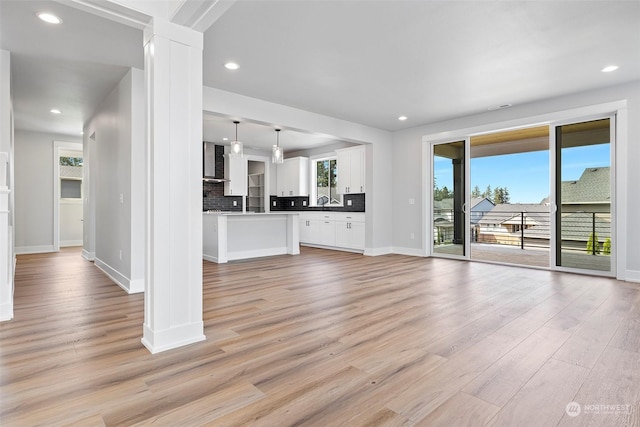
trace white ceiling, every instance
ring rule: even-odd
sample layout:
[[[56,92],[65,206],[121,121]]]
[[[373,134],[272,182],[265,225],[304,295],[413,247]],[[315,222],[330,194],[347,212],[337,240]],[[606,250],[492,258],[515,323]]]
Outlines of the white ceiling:
[[[238,0],[205,32],[204,85],[392,131],[476,113],[505,103],[517,105],[565,94],[628,82],[640,78],[640,1],[504,1],[334,0]],[[142,32],[53,1],[24,1],[0,0],[0,48],[11,51],[16,128],[76,135],[102,99],[131,66],[143,68]],[[271,147],[275,140],[274,124],[253,123],[245,117],[237,132],[246,145]],[[203,122],[206,141],[234,135],[232,118],[212,116]],[[280,142],[309,147],[328,142],[331,138],[284,130]],[[34,13],[47,9],[60,15],[65,23],[55,27],[39,22]],[[602,67],[614,63],[621,67],[615,73],[600,73]],[[239,63],[241,68],[232,72],[222,66],[231,59]],[[50,108],[61,108],[63,115],[51,116]],[[409,117],[404,123],[396,120],[401,114]]]
[[[126,73],[129,67],[143,68],[142,31],[113,22],[52,1],[28,1],[0,0],[0,48],[11,52],[13,103],[16,129],[79,135],[82,130],[84,122],[90,119],[98,104],[110,92]],[[63,18],[62,25],[45,24],[37,18],[36,12],[49,11]],[[63,114],[53,115],[49,111],[54,108],[61,110]]]

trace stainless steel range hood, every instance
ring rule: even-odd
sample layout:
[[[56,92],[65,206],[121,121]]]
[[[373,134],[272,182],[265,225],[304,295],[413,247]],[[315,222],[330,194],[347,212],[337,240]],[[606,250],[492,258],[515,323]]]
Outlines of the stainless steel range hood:
[[[211,182],[216,183],[229,181],[228,179],[224,179],[223,173],[223,167],[219,168],[218,174],[216,174],[216,146],[214,143],[205,141],[203,144],[203,182]],[[224,162],[224,156],[219,152],[220,162]]]

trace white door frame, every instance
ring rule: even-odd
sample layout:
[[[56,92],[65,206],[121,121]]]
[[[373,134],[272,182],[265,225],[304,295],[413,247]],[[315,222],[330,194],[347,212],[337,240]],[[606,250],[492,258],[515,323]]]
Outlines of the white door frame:
[[[620,233],[617,232],[618,211],[622,211],[618,204],[617,189],[618,185],[617,172],[618,163],[616,159],[617,147],[617,115],[614,111],[609,113],[597,114],[556,121],[549,124],[550,176],[550,193],[549,201],[552,208],[550,218],[550,247],[549,268],[553,270],[602,276],[617,277]],[[557,220],[556,216],[557,208],[556,180],[558,180],[556,166],[556,151],[557,147],[556,132],[557,127],[603,119],[610,119],[610,183],[611,192],[610,196],[611,234],[612,238],[610,271],[605,272],[596,270],[591,270],[557,266]]]
[[[628,148],[627,133],[627,100],[619,100],[610,102],[509,120],[442,132],[423,136],[422,142],[422,182],[423,190],[422,222],[424,226],[422,255],[432,257],[430,240],[432,233],[428,224],[431,224],[431,206],[432,180],[428,178],[432,174],[430,160],[432,142],[460,140],[479,134],[504,131],[526,127],[549,125],[566,121],[579,121],[583,118],[596,116],[603,118],[609,115],[615,115],[616,120],[612,130],[615,134],[615,147],[612,151],[612,166],[616,166],[612,178],[615,182],[615,206],[612,206],[612,221],[615,225],[615,242],[612,246],[612,251],[615,251],[615,267],[611,266],[616,278],[620,280],[626,280],[627,238],[624,232],[627,228],[627,166],[626,161]]]
[[[53,170],[54,174],[53,181],[53,247],[54,251],[60,251],[60,174],[59,159],[61,150],[73,150],[83,153],[83,145],[84,144],[53,140]]]
[[[429,144],[429,153],[428,158],[430,174],[429,179],[429,187],[428,204],[432,207],[434,183],[434,171],[432,170],[434,155],[434,147],[437,145],[464,141],[464,178],[465,198],[463,207],[464,215],[464,239],[463,246],[464,254],[460,255],[437,253],[433,252],[434,230],[433,208],[428,215],[427,236],[426,245],[431,256],[454,259],[470,260],[470,211],[470,193],[469,189],[470,185],[470,137],[463,138],[453,139],[448,138],[440,141],[431,141]]]

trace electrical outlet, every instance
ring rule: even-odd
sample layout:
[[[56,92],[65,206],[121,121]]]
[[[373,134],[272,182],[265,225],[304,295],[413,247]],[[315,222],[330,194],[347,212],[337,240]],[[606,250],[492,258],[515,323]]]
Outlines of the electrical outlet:
[[[349,199],[347,201],[347,206],[352,206],[352,201],[353,200]]]
[[[410,233],[410,239],[413,240],[415,239],[415,233]]]
[[[233,200],[233,206],[236,207],[237,207],[237,201],[235,200]]]
[[[122,250],[120,250],[119,253],[119,259],[122,260]]]
[[[294,207],[295,206],[295,202],[293,201],[291,201],[291,206]]]
[[[275,207],[277,206],[277,202],[275,201],[276,200],[272,201],[272,206]]]
[[[119,198],[120,203],[123,204],[124,200],[123,193],[120,193]]]
[[[303,204],[302,202],[303,206],[307,207],[305,206],[307,206],[307,201],[305,200],[303,200]]]
[[[414,198],[410,198],[409,201],[409,205],[413,205],[415,204],[415,200]]]

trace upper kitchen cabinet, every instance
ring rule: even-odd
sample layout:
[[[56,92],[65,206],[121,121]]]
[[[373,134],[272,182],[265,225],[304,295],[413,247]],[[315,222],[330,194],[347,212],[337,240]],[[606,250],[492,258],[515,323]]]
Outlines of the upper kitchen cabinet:
[[[309,196],[309,159],[305,157],[292,157],[294,158],[285,159],[283,164],[277,164],[277,196],[281,197],[294,196]]]
[[[224,169],[224,178],[229,181],[224,181],[224,196],[247,196],[248,180],[248,162],[246,158],[242,157],[233,157],[225,154]]]
[[[340,194],[361,193],[365,193],[365,146],[357,146],[349,148],[336,150],[337,157],[338,181],[338,191]]]

